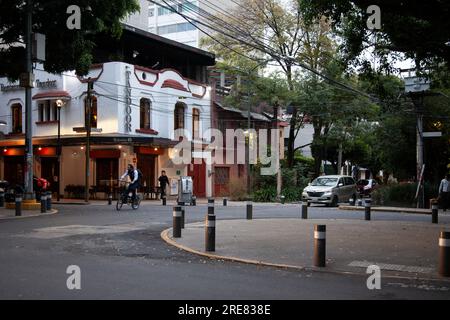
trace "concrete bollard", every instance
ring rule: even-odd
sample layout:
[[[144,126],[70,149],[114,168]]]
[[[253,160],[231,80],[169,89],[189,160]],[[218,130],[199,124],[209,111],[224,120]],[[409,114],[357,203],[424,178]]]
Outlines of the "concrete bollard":
[[[178,206],[173,208],[173,237],[176,238],[181,238],[182,234],[182,228],[181,230],[182,220],[182,214],[181,207]]]
[[[186,208],[185,207],[185,203],[183,202],[178,202],[178,205],[181,209],[182,218],[181,219],[181,228],[184,229],[185,227],[185,212]]]
[[[52,209],[52,192],[50,191],[49,190],[46,194],[46,209],[47,211],[51,211]]]
[[[225,198],[223,200],[223,206],[225,206],[226,208],[227,204],[228,200],[229,199]]]
[[[325,267],[326,265],[326,226],[324,225],[316,225],[314,231],[314,258],[313,262],[315,267]]]
[[[365,199],[365,220],[367,221],[371,221],[371,199]]]
[[[211,199],[208,199],[208,214],[211,215],[215,215],[215,200],[213,198],[209,198]]]
[[[15,216],[22,216],[22,195],[16,195],[15,200]]]
[[[0,194],[0,208],[4,207],[5,205],[5,195],[4,191],[1,191]]]
[[[301,215],[302,219],[308,219],[308,208],[307,204],[303,203],[301,207]]]
[[[216,216],[214,215],[209,215],[209,213],[206,217],[205,228],[205,251],[208,252],[214,252],[215,250],[216,227]]]
[[[443,231],[440,233],[439,246],[439,275],[443,276],[444,277],[450,277],[450,232]]]
[[[248,220],[252,220],[253,218],[253,206],[252,201],[247,201],[246,208],[246,219]]]
[[[46,202],[46,197],[47,199],[45,192],[41,193],[41,213],[46,213],[46,207],[47,209]]]
[[[431,204],[432,212],[432,223],[434,224],[438,224],[438,217],[439,206],[438,201],[434,200]]]

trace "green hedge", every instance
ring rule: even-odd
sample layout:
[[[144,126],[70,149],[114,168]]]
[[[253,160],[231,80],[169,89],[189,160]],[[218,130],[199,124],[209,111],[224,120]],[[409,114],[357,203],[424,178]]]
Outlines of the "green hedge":
[[[372,199],[376,205],[400,205],[410,207],[416,206],[415,196],[417,191],[417,183],[400,183],[402,184],[397,184],[382,186],[376,190],[372,194]],[[438,192],[438,187],[427,183],[425,185],[425,204],[427,205],[430,199],[436,197]]]

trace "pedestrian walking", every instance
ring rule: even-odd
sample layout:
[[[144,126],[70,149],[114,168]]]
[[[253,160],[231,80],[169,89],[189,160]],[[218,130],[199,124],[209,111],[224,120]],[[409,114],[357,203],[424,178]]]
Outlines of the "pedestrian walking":
[[[449,197],[450,189],[450,174],[447,174],[445,178],[441,181],[439,188],[439,201],[441,206],[444,211],[446,211],[449,206],[449,201],[450,195]]]
[[[166,174],[166,171],[162,171],[161,175],[158,180],[159,180],[161,189],[161,198],[165,198],[166,196],[166,189],[167,187],[170,183],[168,178]]]

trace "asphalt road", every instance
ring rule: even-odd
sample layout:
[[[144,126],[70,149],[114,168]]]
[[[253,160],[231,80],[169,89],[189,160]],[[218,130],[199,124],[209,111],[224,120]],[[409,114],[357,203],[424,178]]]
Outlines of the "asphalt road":
[[[138,211],[125,210],[118,214],[113,208],[105,205],[78,206],[74,205],[61,205],[56,208],[61,211],[58,215],[17,220],[0,220],[0,299],[174,299],[178,300],[207,299],[287,299],[450,299],[450,282],[425,282],[414,280],[382,279],[382,290],[368,290],[366,284],[367,277],[311,272],[290,271],[222,261],[207,260],[171,247],[160,239],[161,231],[171,226],[172,216],[171,207],[162,207],[154,203],[147,203]],[[299,208],[294,206],[254,206],[254,218],[299,217]],[[363,212],[340,211],[332,208],[312,207],[309,215],[316,219],[363,219]],[[374,213],[372,219],[418,221],[429,222],[429,216],[388,213]],[[81,290],[68,290],[66,283],[68,276],[65,271],[69,265],[78,265],[81,270]],[[244,218],[245,207],[217,207],[216,212],[218,219],[229,219]],[[187,222],[203,221],[206,206],[188,208]],[[444,216],[440,219],[445,224],[450,223],[450,216]]]

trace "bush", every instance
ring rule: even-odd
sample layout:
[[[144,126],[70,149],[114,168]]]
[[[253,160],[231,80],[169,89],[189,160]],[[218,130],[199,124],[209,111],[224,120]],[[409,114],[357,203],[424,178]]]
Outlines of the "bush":
[[[416,202],[415,197],[417,190],[417,183],[403,183],[397,184],[383,186],[376,190],[372,194],[372,199],[376,205],[399,205],[411,207],[416,207]],[[425,187],[425,204],[427,205],[430,199],[437,196],[437,187],[426,182]]]
[[[262,187],[255,191],[254,190],[253,197],[253,201],[256,202],[274,202],[276,199],[277,194],[277,190],[276,185],[271,185],[263,187]]]
[[[242,201],[246,200],[248,196],[245,183],[243,183],[242,179],[239,179],[235,178],[230,180],[229,185],[229,194],[230,200],[235,201]]]

